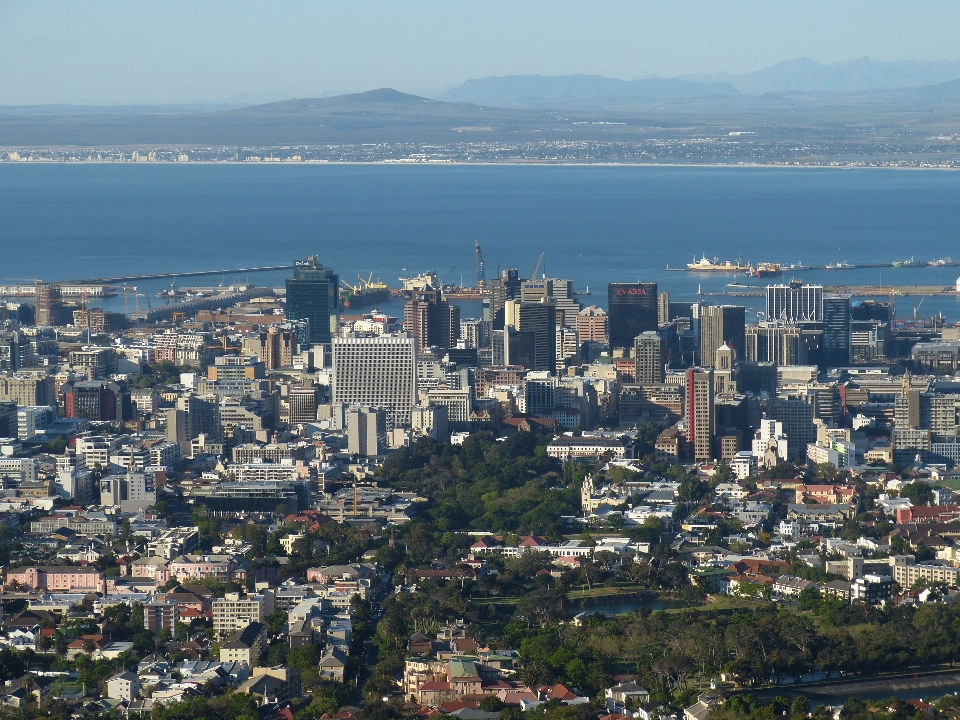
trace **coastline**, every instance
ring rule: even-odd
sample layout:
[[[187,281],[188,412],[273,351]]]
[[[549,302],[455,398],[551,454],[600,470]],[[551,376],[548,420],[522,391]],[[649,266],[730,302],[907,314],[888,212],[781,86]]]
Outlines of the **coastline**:
[[[951,172],[960,171],[960,166],[932,165],[867,165],[854,162],[839,164],[834,161],[820,164],[766,163],[702,163],[598,162],[540,161],[532,159],[493,161],[402,161],[392,160],[346,161],[321,160],[260,162],[227,160],[156,161],[140,162],[131,161],[38,159],[13,161],[0,158],[0,166],[15,166],[45,164],[84,166],[93,165],[140,166],[267,166],[299,167],[306,166],[394,166],[403,167],[420,166],[441,167],[445,166],[578,167],[669,168],[803,170],[886,170],[941,171]],[[15,148],[0,148],[0,153],[4,153]]]

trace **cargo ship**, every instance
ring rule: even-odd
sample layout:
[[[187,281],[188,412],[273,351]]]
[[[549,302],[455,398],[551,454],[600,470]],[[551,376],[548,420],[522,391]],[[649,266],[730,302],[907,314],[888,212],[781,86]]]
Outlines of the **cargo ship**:
[[[692,271],[701,272],[749,272],[753,269],[749,264],[745,265],[738,259],[735,263],[728,260],[721,262],[715,257],[712,262],[704,255],[699,261],[694,258],[694,262],[687,264],[687,269]]]
[[[340,303],[345,308],[351,308],[377,304],[389,300],[390,292],[388,286],[379,280],[372,281],[372,272],[366,280],[358,275],[358,285],[354,286],[342,281],[344,286],[340,291]]]
[[[757,264],[756,268],[749,272],[750,276],[759,278],[778,275],[783,273],[782,265],[778,263],[762,262]]]

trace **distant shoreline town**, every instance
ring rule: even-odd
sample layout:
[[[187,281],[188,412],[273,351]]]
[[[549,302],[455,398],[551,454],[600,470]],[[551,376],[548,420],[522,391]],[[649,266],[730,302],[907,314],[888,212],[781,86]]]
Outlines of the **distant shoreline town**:
[[[877,143],[848,150],[844,144],[818,143],[794,148],[794,144],[748,140],[729,135],[691,139],[683,138],[634,142],[501,142],[430,145],[418,143],[381,143],[246,147],[224,146],[178,146],[122,145],[98,147],[50,146],[0,148],[0,163],[181,163],[204,164],[388,164],[497,165],[572,165],[739,167],[826,167],[849,168],[960,169],[960,151],[934,143],[938,138],[909,147],[902,144]]]

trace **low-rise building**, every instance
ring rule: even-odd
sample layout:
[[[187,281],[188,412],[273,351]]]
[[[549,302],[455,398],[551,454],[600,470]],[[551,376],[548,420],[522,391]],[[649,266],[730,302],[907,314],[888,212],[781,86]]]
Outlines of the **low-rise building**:
[[[252,622],[242,630],[235,633],[231,639],[221,644],[219,658],[221,662],[242,662],[253,668],[265,651],[267,642],[266,626],[258,622]]]

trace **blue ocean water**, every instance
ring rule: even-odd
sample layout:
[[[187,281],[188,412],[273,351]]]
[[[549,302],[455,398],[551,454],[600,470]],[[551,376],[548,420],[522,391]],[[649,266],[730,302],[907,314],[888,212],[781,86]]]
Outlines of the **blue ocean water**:
[[[370,273],[395,286],[398,277],[434,268],[446,282],[472,284],[475,279],[473,240],[480,240],[489,278],[501,267],[516,267],[527,277],[543,251],[546,275],[573,279],[577,290],[593,292],[581,301],[604,306],[606,282],[654,279],[676,299],[693,299],[699,291],[718,294],[735,278],[666,271],[699,256],[806,264],[882,262],[960,257],[960,174],[938,171],[581,166],[211,165],[170,164],[5,164],[0,165],[0,283],[37,277],[47,280],[279,264],[314,253],[346,279]],[[806,271],[797,276],[811,282],[871,285],[954,285],[960,267]],[[960,297],[926,298],[921,314],[942,312],[950,320],[960,319]],[[207,285],[247,280],[243,276],[184,279],[177,284]],[[250,276],[256,284],[281,284],[285,273]],[[910,315],[919,298],[900,298],[897,313]],[[150,296],[170,281],[139,282]],[[756,307],[757,299],[731,300]],[[123,298],[104,301],[116,307]]]

